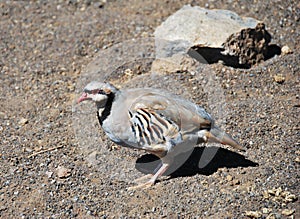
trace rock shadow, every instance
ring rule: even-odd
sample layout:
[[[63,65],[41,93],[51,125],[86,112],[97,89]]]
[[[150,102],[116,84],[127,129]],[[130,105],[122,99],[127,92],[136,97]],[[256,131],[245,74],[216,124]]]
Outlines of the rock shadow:
[[[249,64],[240,64],[240,57],[238,56],[224,55],[223,53],[225,50],[221,48],[199,47],[196,46],[192,47],[188,50],[188,55],[193,58],[197,60],[199,62],[205,64],[212,64],[220,62],[221,62],[225,65],[235,68],[249,69],[253,66]],[[276,55],[280,55],[281,53],[281,48],[276,45],[272,44],[268,46],[263,59],[265,61],[275,56]]]
[[[227,167],[225,168],[251,167],[258,166],[258,163],[251,161],[247,159],[242,155],[237,153],[223,148],[215,147],[195,147],[193,151],[187,153],[191,153],[190,155],[182,165],[174,171],[170,172],[167,171],[164,175],[168,175],[172,178],[188,176],[192,176],[197,174],[206,175],[210,175],[216,172],[220,168]],[[150,154],[146,154],[137,159],[135,166],[137,170],[146,174],[153,173],[162,163],[160,159],[154,155]],[[171,167],[174,166],[179,165],[174,162],[179,161],[183,162],[182,161],[182,157],[187,157],[186,153],[176,156],[173,163],[169,169],[175,169]]]

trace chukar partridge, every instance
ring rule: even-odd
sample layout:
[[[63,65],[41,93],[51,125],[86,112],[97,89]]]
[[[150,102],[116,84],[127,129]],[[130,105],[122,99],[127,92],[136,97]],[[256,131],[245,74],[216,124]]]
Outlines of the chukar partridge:
[[[97,109],[97,114],[100,124],[105,132],[112,141],[119,145],[144,150],[158,156],[162,161],[162,166],[151,176],[150,180],[132,188],[145,187],[153,185],[157,179],[167,170],[176,154],[190,150],[200,142],[206,142],[210,141],[228,145],[240,150],[245,149],[229,135],[222,131],[216,126],[211,116],[201,107],[183,98],[163,90],[148,88],[126,89],[119,89],[108,83],[104,83],[93,81],[86,86],[81,96],[78,100],[78,103],[88,100],[95,102]]]

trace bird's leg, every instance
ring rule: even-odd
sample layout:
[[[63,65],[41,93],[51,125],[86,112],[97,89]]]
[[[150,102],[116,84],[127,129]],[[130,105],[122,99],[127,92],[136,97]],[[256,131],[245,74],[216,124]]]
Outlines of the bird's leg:
[[[154,175],[152,172],[151,174],[147,174],[134,180],[134,182],[138,183],[139,182],[145,180],[143,179],[147,179],[153,177]],[[154,170],[153,172],[156,173],[158,172],[162,165],[158,165]]]
[[[137,179],[136,182],[143,180],[143,179],[151,177],[146,183],[142,183],[136,186],[129,187],[128,190],[131,190],[141,188],[147,188],[155,184],[155,181],[162,175],[163,175],[168,168],[170,163],[172,162],[172,158],[168,156],[164,156],[168,153],[167,152],[162,144],[159,144],[148,149],[144,147],[145,150],[150,151],[158,157],[162,159],[162,165],[157,167],[156,168],[154,171],[155,174],[148,174]]]
[[[147,188],[153,185],[154,185],[154,184],[158,177],[159,177],[168,169],[169,165],[170,164],[164,163],[163,163],[161,167],[159,169],[150,179],[150,180],[145,183],[140,184],[136,186],[129,187],[128,190],[132,190],[142,188]]]

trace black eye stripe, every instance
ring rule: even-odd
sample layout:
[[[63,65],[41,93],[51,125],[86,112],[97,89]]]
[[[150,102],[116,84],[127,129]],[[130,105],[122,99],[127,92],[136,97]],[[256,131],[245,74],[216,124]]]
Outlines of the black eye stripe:
[[[88,90],[84,89],[84,92],[90,94],[106,94],[103,90],[99,89],[93,90]]]
[[[85,88],[84,90],[83,88],[83,92],[89,94],[93,94],[93,95],[97,94],[108,95],[110,94],[109,90],[101,89],[91,89],[93,90],[89,89]]]

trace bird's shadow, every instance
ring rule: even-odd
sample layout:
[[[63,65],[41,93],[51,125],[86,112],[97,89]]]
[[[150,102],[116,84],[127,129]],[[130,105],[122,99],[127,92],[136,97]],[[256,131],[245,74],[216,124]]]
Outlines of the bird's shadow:
[[[216,172],[220,168],[226,167],[226,168],[249,167],[258,166],[258,163],[251,161],[247,159],[242,155],[235,152],[230,151],[226,149],[217,147],[196,147],[193,151],[180,154],[176,156],[168,171],[163,175],[168,175],[172,178],[187,176],[192,176],[197,174],[206,175],[210,175]],[[135,166],[137,170],[146,174],[153,173],[163,164],[160,159],[154,155],[150,154],[146,154],[137,159]]]

